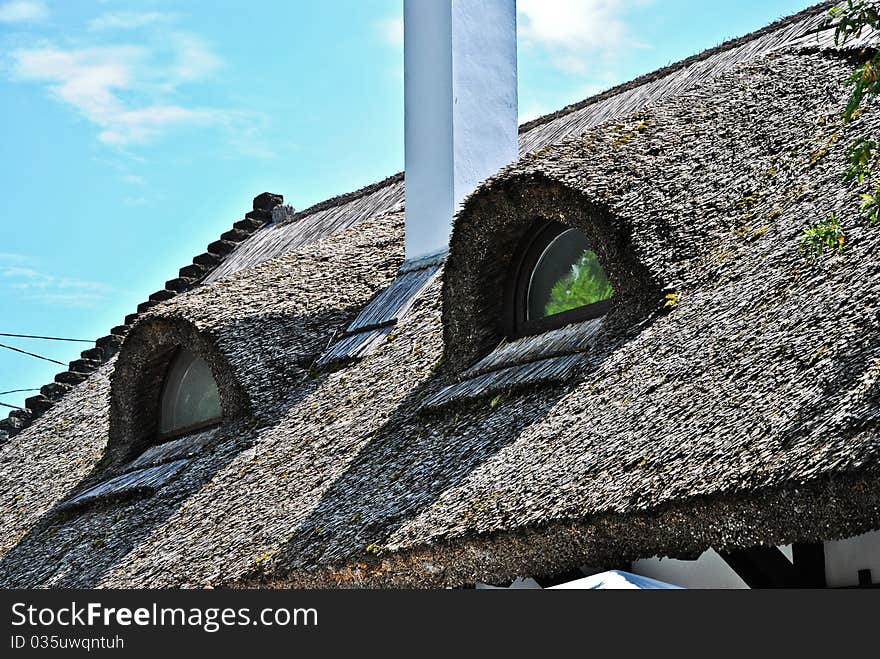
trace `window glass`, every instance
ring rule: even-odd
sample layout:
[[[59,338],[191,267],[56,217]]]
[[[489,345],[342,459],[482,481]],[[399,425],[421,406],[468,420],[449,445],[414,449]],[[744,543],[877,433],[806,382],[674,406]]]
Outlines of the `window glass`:
[[[540,256],[530,277],[527,296],[527,320],[536,320],[612,298],[614,291],[595,253],[589,249],[585,236],[577,229],[568,229],[559,234],[549,243]]]
[[[218,389],[208,363],[188,351],[181,348],[175,357],[164,386],[162,397],[159,430],[163,435],[191,427],[195,427],[221,420],[222,414]]]

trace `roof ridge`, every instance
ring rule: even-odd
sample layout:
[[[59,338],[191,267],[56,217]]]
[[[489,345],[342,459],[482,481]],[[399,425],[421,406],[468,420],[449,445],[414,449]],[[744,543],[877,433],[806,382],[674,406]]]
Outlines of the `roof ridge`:
[[[372,183],[350,192],[337,195],[333,197],[317,203],[297,213],[288,221],[291,222],[297,221],[305,217],[327,209],[340,206],[351,201],[354,201],[391,184],[404,181],[404,172],[401,171],[376,182]]]

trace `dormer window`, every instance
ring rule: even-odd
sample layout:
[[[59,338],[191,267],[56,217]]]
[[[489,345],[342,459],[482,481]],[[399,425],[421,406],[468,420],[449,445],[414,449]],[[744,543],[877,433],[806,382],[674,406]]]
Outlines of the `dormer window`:
[[[163,385],[159,423],[159,433],[162,438],[169,438],[182,435],[220,423],[222,414],[219,391],[210,367],[207,362],[184,348],[179,348],[173,360]]]
[[[120,351],[112,377],[110,423],[107,453],[111,466],[121,467],[154,446],[225,423],[234,423],[250,411],[250,396],[242,385],[239,375],[211,334],[200,329],[185,318],[146,317],[136,323],[129,332]]]
[[[507,312],[507,332],[509,337],[534,334],[565,325],[602,316],[609,311],[614,291],[597,255],[582,232],[557,222],[549,222],[538,226],[524,241],[513,261],[509,280]]]

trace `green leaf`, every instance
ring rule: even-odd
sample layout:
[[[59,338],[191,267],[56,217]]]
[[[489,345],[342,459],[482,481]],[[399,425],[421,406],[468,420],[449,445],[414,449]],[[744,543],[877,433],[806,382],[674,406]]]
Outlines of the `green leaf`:
[[[558,280],[551,290],[550,296],[545,308],[545,315],[549,316],[611,298],[614,292],[612,287],[594,252],[586,250],[568,274]]]
[[[812,225],[804,229],[802,238],[798,249],[798,253],[805,253],[810,256],[815,257],[821,254],[826,248],[835,249],[839,252],[843,250],[845,242],[845,236],[833,212],[829,214],[829,219]]]

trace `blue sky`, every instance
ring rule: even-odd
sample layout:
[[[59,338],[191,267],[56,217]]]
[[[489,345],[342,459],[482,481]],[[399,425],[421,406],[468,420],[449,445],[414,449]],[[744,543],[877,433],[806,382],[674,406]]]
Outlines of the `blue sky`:
[[[402,0],[218,0],[194,2],[155,0],[0,0],[0,216],[4,238],[0,247],[0,332],[93,338],[104,335],[246,212],[254,195],[264,191],[279,192],[297,209],[372,182],[403,169]],[[520,114],[524,121],[757,28],[812,4],[809,0],[743,0],[709,3],[693,0],[519,0]],[[63,368],[0,348],[0,391],[42,386]],[[88,346],[0,338],[1,342],[67,362]],[[1,401],[20,405],[28,394],[8,394]]]

